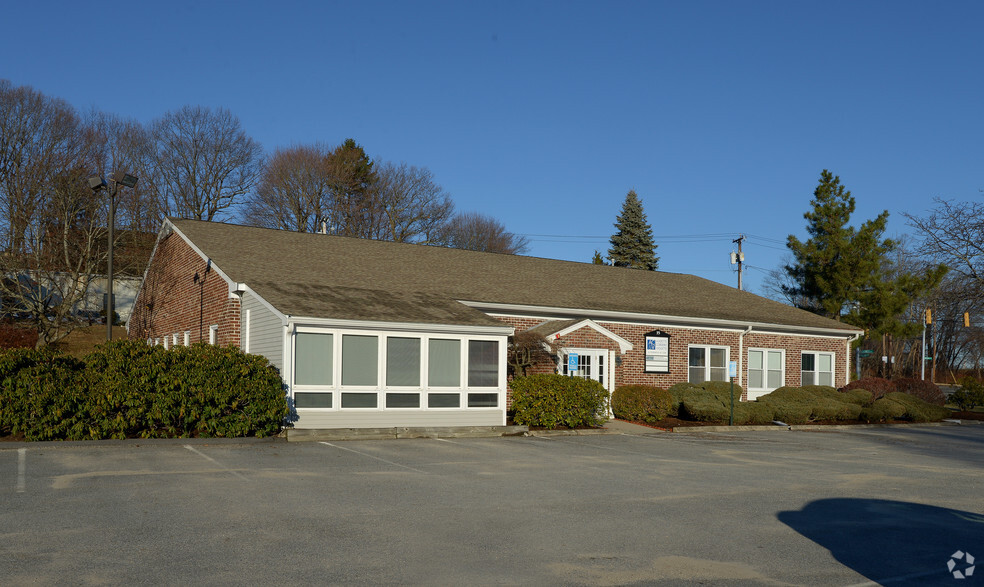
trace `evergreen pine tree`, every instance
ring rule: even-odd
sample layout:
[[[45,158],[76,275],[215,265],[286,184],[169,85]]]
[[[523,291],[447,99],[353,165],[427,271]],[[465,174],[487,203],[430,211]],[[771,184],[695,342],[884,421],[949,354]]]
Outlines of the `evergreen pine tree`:
[[[812,210],[804,214],[810,239],[802,243],[793,235],[788,236],[787,245],[793,254],[794,262],[784,267],[793,284],[782,288],[789,299],[798,299],[803,308],[818,314],[868,329],[873,333],[891,332],[901,335],[905,329],[899,317],[911,301],[938,285],[946,271],[944,266],[929,268],[922,276],[899,271],[893,275],[889,254],[898,246],[893,240],[882,239],[889,212],[883,212],[857,229],[849,225],[851,215],[855,210],[855,198],[840,183],[839,177],[824,169],[812,201]]]
[[[592,264],[599,264],[603,265],[607,263],[604,258],[599,251],[595,250],[592,260]]]
[[[608,251],[608,257],[614,266],[650,270],[658,270],[659,257],[654,253],[657,246],[654,241],[651,227],[648,223],[640,201],[635,191],[630,189],[623,204],[621,212],[617,217],[614,225],[617,231],[610,239],[611,247]]]

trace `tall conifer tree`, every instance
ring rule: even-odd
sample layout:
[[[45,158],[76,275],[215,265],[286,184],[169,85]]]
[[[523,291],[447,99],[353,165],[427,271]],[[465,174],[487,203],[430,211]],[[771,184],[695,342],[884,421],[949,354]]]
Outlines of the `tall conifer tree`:
[[[897,246],[896,242],[883,238],[889,211],[885,211],[856,229],[848,224],[855,209],[855,198],[840,183],[839,177],[824,169],[812,201],[812,210],[804,214],[810,238],[803,243],[791,234],[786,243],[795,258],[793,264],[784,267],[793,284],[782,288],[790,299],[800,300],[798,305],[815,313],[881,333],[905,334],[908,329],[899,319],[902,312],[911,301],[938,285],[946,271],[944,266],[930,267],[922,275],[893,271],[889,255]]]
[[[614,225],[617,231],[610,239],[611,247],[608,252],[608,257],[614,266],[650,270],[658,270],[659,257],[654,253],[657,246],[654,241],[651,227],[648,223],[641,203],[635,191],[630,189],[623,204],[621,212],[617,217]]]

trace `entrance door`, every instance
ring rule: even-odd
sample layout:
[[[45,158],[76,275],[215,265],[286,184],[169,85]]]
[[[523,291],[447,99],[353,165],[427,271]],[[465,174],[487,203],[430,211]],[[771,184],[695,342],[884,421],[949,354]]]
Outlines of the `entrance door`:
[[[598,381],[607,388],[608,367],[606,359],[608,355],[608,351],[604,349],[566,349],[560,353],[560,373],[566,376],[574,376]],[[577,369],[571,369],[570,355],[577,354]]]

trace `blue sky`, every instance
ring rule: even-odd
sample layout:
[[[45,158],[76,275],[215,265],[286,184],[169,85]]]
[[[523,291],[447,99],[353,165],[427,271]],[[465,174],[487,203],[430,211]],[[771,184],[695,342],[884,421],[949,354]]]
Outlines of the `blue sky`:
[[[856,224],[889,209],[891,236],[908,232],[902,212],[925,213],[935,196],[972,201],[984,187],[984,5],[978,1],[594,2],[44,2],[8,3],[0,46],[0,77],[66,100],[80,109],[96,108],[145,122],[186,104],[229,108],[267,151],[297,143],[358,141],[373,158],[428,167],[462,210],[493,214],[515,233],[530,235],[533,256],[589,261],[595,248],[604,252],[627,190],[637,190],[656,236],[661,270],[692,273],[735,286],[737,278],[727,258],[739,233],[747,234],[745,288],[761,294],[767,271],[780,266],[787,234],[805,235],[804,215],[822,169],[838,174],[857,199]]]

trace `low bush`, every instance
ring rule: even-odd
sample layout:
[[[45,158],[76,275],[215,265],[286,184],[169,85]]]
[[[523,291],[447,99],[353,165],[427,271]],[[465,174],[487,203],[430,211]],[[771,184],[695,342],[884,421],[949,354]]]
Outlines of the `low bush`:
[[[288,412],[282,381],[276,370],[262,357],[245,354],[234,348],[221,348],[204,344],[167,350],[137,341],[118,340],[98,347],[82,361],[47,351],[8,351],[0,353],[0,406],[0,434],[18,434],[30,440],[67,439],[72,440],[135,437],[177,437],[268,436],[279,431]]]
[[[535,374],[530,376],[514,378],[510,383],[513,400],[514,420],[519,424],[547,428],[574,428],[586,426],[599,426],[607,419],[608,407],[608,393],[602,384],[594,380],[553,374]]]
[[[916,397],[931,404],[942,406],[946,403],[946,397],[937,385],[932,382],[913,378],[902,378],[893,380],[896,391]]]
[[[965,376],[960,382],[961,387],[949,396],[949,401],[955,405],[962,411],[967,411],[972,409],[977,406],[984,406],[984,384],[970,376]]]
[[[895,418],[915,422],[924,422],[939,421],[947,417],[951,414],[950,410],[938,405],[932,404],[909,394],[898,392],[894,392],[886,395],[883,399],[895,402],[903,407],[905,411],[899,416]]]
[[[879,398],[870,405],[863,408],[859,418],[862,421],[870,423],[884,422],[900,418],[905,414],[905,409],[903,405],[886,398]]]
[[[872,399],[876,400],[889,393],[896,391],[895,386],[892,381],[878,377],[866,377],[851,382],[844,386],[841,391],[846,392],[859,389],[868,390],[872,395]]]
[[[617,388],[613,393],[611,400],[613,413],[616,418],[631,421],[653,423],[666,418],[669,414],[673,405],[673,397],[668,391],[655,386],[645,385],[628,385]]]
[[[678,383],[668,389],[672,396],[679,417],[699,421],[729,421],[731,413],[731,399],[732,387],[730,382],[715,381],[698,383]],[[763,411],[759,408],[741,408],[748,403],[740,401],[742,390],[741,386],[735,384],[733,388],[736,424],[740,414],[742,419],[761,419]]]
[[[76,437],[84,425],[85,398],[80,380],[84,377],[84,365],[76,359],[55,354],[49,350],[18,349],[0,353],[0,431],[0,435],[20,435],[30,440],[50,440]]]

